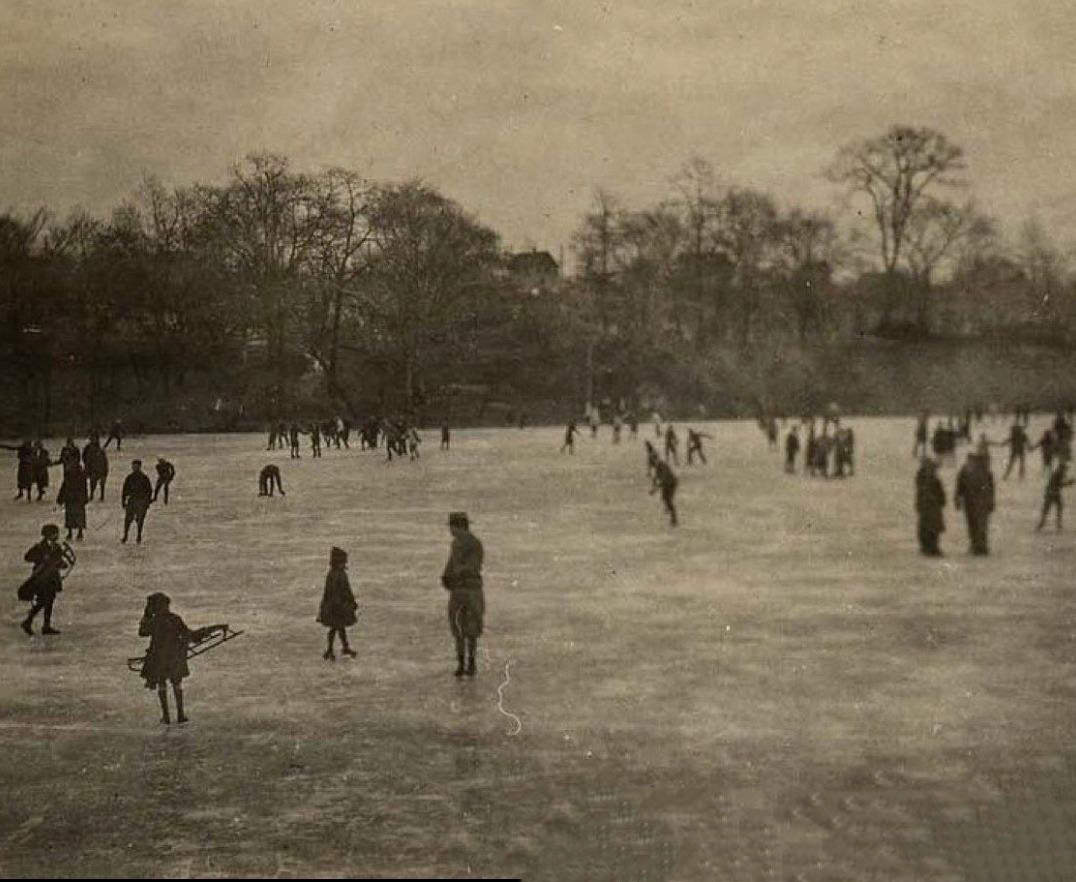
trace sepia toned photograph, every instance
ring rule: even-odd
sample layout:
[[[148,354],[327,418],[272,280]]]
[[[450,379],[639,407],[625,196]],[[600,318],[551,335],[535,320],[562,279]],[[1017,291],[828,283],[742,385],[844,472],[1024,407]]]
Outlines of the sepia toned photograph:
[[[1061,1],[802,0],[646,3],[639,0],[1,0],[0,77],[0,658],[0,878],[223,878],[508,879],[548,882],[1064,882],[1076,879],[1076,522],[1066,523],[1076,399],[1076,13]]]

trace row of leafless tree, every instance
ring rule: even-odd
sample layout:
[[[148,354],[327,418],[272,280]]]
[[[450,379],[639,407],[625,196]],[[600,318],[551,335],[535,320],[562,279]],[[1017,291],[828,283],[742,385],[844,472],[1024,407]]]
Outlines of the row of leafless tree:
[[[272,409],[284,409],[298,378],[315,368],[338,405],[353,407],[342,366],[347,352],[359,353],[367,363],[380,364],[409,403],[420,386],[422,367],[431,354],[463,346],[499,258],[498,237],[450,200],[420,182],[377,184],[339,168],[312,175],[293,172],[285,158],[260,153],[235,166],[224,185],[197,184],[170,190],[150,179],[106,221],[81,213],[55,223],[44,210],[29,218],[0,216],[0,313],[4,318],[0,355],[37,383],[46,383],[58,367],[81,369],[92,411],[106,377],[118,364],[139,378],[151,372],[164,395],[189,372],[213,365],[231,374],[243,363],[253,363],[257,387]]]
[[[782,210],[770,194],[721,183],[711,164],[695,158],[673,179],[668,199],[643,210],[627,210],[613,194],[600,189],[574,236],[574,247],[592,323],[604,333],[657,336],[690,342],[699,352],[723,343],[745,347],[783,330],[802,339],[838,335],[847,330],[904,331],[923,336],[941,332],[974,332],[1020,327],[1065,328],[1076,323],[1076,300],[1067,258],[1036,221],[1026,223],[1014,245],[1004,242],[995,220],[984,214],[967,194],[964,151],[932,129],[895,126],[881,136],[844,145],[824,173],[842,195],[836,213]]]

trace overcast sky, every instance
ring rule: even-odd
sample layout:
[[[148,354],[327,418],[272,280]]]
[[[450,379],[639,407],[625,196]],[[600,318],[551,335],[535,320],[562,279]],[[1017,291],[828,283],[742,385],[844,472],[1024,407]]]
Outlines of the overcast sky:
[[[655,0],[443,0],[2,0],[5,33],[0,39],[0,208],[27,211],[43,203],[61,215],[77,204],[103,215],[151,172],[171,184],[222,180],[232,162],[255,149],[284,153],[303,171],[339,164],[376,179],[425,178],[501,233],[509,246],[547,248],[557,255],[599,184],[638,208],[663,197],[676,170],[693,154],[711,161],[723,181],[770,190],[783,205],[826,206],[835,193],[819,174],[841,143],[880,133],[895,122],[936,127],[966,150],[973,193],[1012,229],[1032,213],[1046,222],[1060,241],[1076,240],[1076,61],[1076,13],[1070,0],[968,0],[962,3],[861,0],[706,0],[662,3]]]

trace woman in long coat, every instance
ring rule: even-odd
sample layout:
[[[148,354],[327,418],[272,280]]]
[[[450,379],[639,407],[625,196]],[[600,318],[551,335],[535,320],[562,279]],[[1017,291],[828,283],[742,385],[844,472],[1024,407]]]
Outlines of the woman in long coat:
[[[347,553],[334,546],[330,553],[330,569],[327,575],[317,621],[329,628],[327,648],[323,656],[327,660],[335,660],[334,643],[336,635],[340,636],[343,654],[354,658],[356,654],[349,646],[345,628],[356,625],[357,619],[356,615],[357,603],[350,586],[346,570],[347,562]]]
[[[942,482],[937,478],[936,463],[930,457],[924,457],[915,478],[916,490],[916,498],[915,505],[918,516],[918,536],[922,554],[929,556],[942,556],[938,546],[939,536],[945,529],[943,510],[946,503],[946,497]]]
[[[83,532],[86,526],[86,508],[88,500],[87,478],[84,470],[78,462],[73,462],[65,472],[57,498],[57,503],[65,506],[65,526],[67,530],[67,540],[71,539],[73,530],[78,529],[77,538],[81,541],[84,537]]]

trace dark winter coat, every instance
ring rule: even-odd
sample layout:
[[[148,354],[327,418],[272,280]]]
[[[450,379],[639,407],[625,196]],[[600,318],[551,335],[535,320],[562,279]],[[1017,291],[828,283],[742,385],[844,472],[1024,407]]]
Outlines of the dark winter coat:
[[[187,660],[187,648],[196,636],[185,624],[179,616],[170,611],[142,617],[139,628],[139,636],[151,638],[141,672],[147,688],[154,688],[166,682],[178,682],[189,675]]]
[[[86,506],[89,498],[86,473],[76,461],[65,473],[57,498],[57,503],[65,505],[65,528],[72,529],[84,529],[86,525]]]
[[[49,467],[51,463],[48,450],[42,447],[34,449],[32,472],[33,482],[42,488],[47,487],[49,483]]]
[[[356,624],[357,619],[356,615],[357,603],[352,591],[346,571],[343,567],[332,567],[327,575],[317,618],[318,622],[330,628],[345,628]]]
[[[942,484],[937,475],[935,468],[927,465],[920,467],[915,479],[916,491],[915,507],[918,514],[920,529],[928,532],[937,533],[944,532],[945,528],[943,510],[946,503],[946,495]]]
[[[17,448],[18,467],[17,470],[17,488],[20,490],[29,490],[33,482],[34,470],[34,451],[32,446],[27,443]]]
[[[451,632],[455,638],[476,638],[482,635],[484,622],[484,596],[481,572],[484,554],[482,543],[467,530],[453,537],[450,555],[442,575],[442,585],[450,592],[447,611]]]
[[[132,472],[125,479],[122,490],[121,501],[124,508],[132,507],[136,510],[141,509],[147,509],[152,501],[153,487],[148,477],[142,472]]]
[[[985,459],[978,455],[969,455],[968,460],[958,473],[954,498],[954,506],[965,511],[969,520],[983,519],[993,512],[995,507],[995,486],[994,479]]]
[[[24,560],[35,565],[40,570],[39,574],[33,577],[33,596],[40,597],[51,597],[62,591],[61,571],[69,565],[64,561],[62,550],[59,545],[51,546],[43,540],[30,548],[24,556]]]
[[[107,475],[109,471],[109,465],[107,455],[101,446],[97,443],[91,441],[83,448],[83,462],[88,478],[99,478]]]

